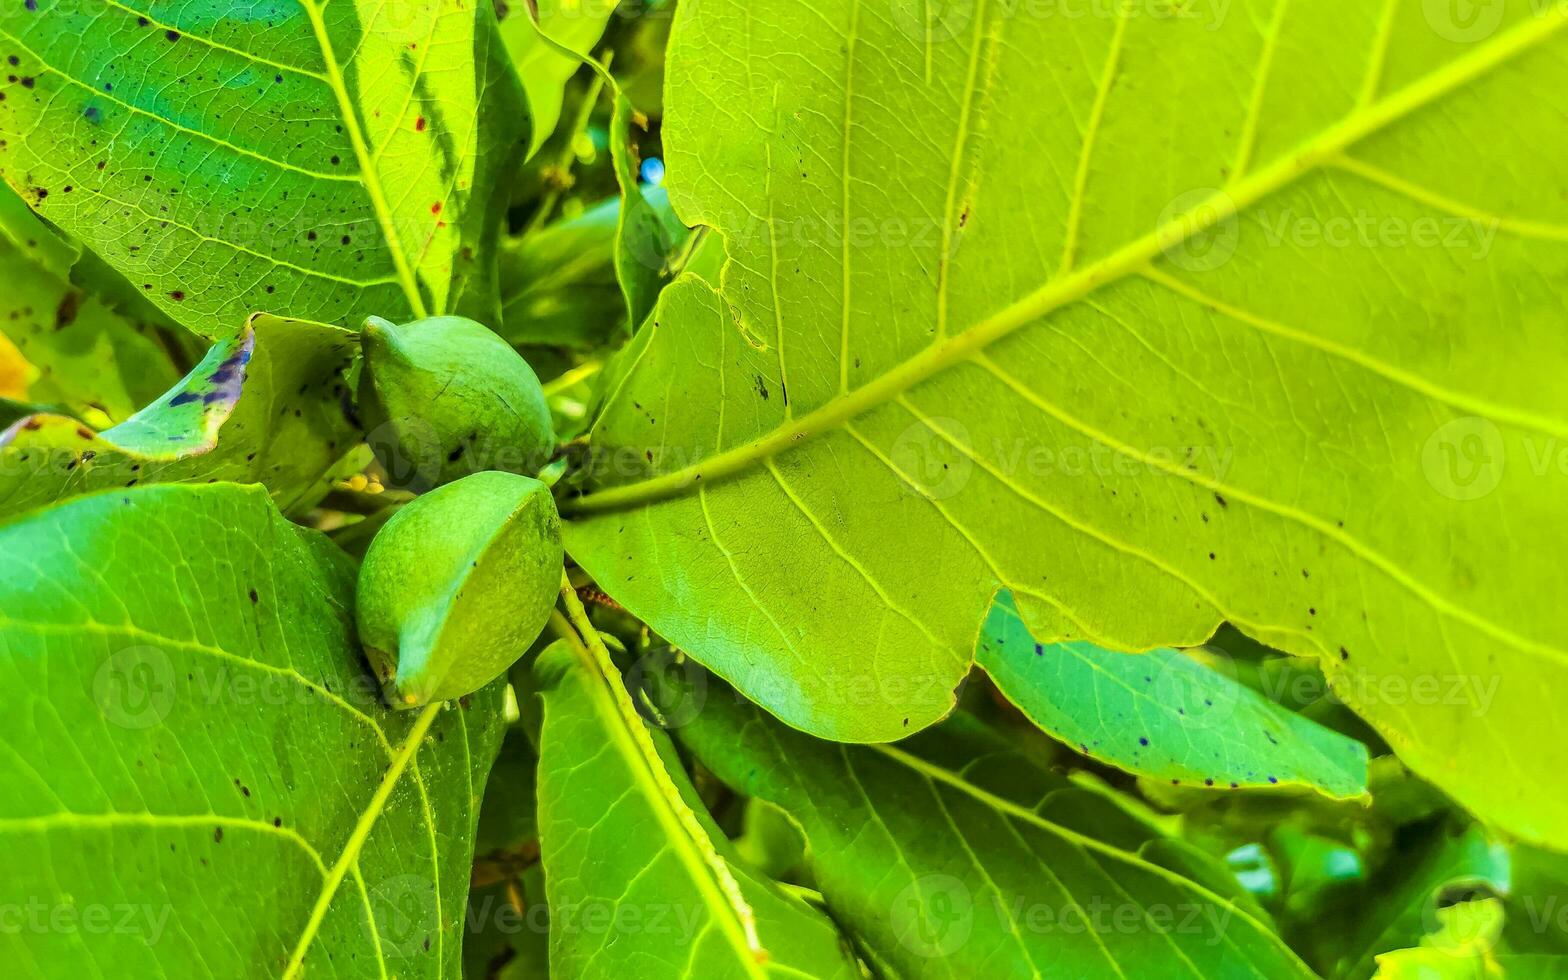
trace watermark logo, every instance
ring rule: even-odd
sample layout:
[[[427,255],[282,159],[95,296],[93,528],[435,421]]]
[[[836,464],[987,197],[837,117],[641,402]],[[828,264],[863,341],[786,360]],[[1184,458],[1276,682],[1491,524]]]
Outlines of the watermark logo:
[[[175,672],[169,657],[162,649],[151,646],[136,646],[120,650],[104,661],[94,676],[92,691],[94,701],[104,718],[111,723],[125,729],[144,730],[162,723],[172,709],[175,699]]]
[[[1239,685],[1214,683],[1213,671],[1229,675],[1233,673],[1228,660],[1218,661],[1212,668],[1202,666],[1183,654],[1169,655],[1152,675],[1151,694],[1158,703],[1176,709],[1184,725],[1197,729],[1210,729],[1229,724],[1238,709],[1242,689]],[[1154,657],[1161,654],[1128,655]],[[1150,670],[1156,669],[1151,661]]]
[[[400,959],[416,956],[428,951],[440,927],[436,910],[437,900],[434,882],[418,875],[408,874],[386,879],[370,890],[369,899],[371,914],[366,921],[386,958]]]
[[[1424,445],[1421,454],[1421,466],[1428,483],[1441,494],[1457,501],[1472,501],[1487,496],[1500,484],[1506,462],[1506,450],[1501,432],[1495,424],[1483,418],[1472,416],[1452,420],[1432,433]]]
[[[668,730],[678,729],[695,721],[702,711],[708,697],[708,673],[691,658],[675,658],[673,649],[663,649],[640,657],[625,674],[628,689],[641,695],[635,699],[637,710],[651,726]]]
[[[1505,12],[1505,0],[1422,0],[1423,14],[1429,26],[1442,38],[1457,43],[1473,43],[1491,37],[1501,25]]]
[[[901,31],[911,38],[927,43],[937,43],[950,41],[964,33],[973,19],[976,0],[891,0],[893,19]]]
[[[1198,188],[1177,196],[1163,209],[1155,227],[1173,229],[1173,239],[1163,246],[1164,256],[1174,265],[1189,272],[1205,272],[1220,267],[1233,256],[1239,244],[1240,232],[1235,203],[1224,191],[1214,188]]]
[[[972,931],[974,920],[973,900],[968,888],[961,880],[946,874],[927,874],[915,879],[903,888],[894,899],[890,919],[895,936],[903,946],[918,955],[933,958],[951,955],[966,943]]]
[[[968,450],[971,445],[970,432],[963,422],[953,418],[937,417],[914,423],[901,432],[891,447],[890,455],[895,465],[923,496],[936,500],[945,500],[961,492],[968,483],[975,465]]]

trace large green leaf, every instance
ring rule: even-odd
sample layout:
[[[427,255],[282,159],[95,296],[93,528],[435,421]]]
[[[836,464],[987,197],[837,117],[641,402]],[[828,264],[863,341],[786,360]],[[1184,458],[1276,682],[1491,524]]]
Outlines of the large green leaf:
[[[172,482],[258,482],[266,485],[285,511],[312,504],[326,490],[324,475],[360,441],[345,408],[347,391],[344,373],[356,355],[355,334],[336,327],[257,314],[235,338],[217,342],[182,382],[121,424],[97,433],[72,417],[41,413],[16,421],[0,433],[0,517],[93,490]]]
[[[500,736],[500,689],[418,716],[383,709],[353,634],[353,565],[322,537],[287,524],[260,488],[162,486],[83,497],[0,527],[0,669],[5,691],[0,730],[5,791],[0,797],[0,902],[27,910],[42,927],[0,930],[3,957],[27,975],[276,976],[304,968],[311,977],[455,976],[476,806]]]
[[[648,763],[635,747],[603,679],[575,659],[564,642],[544,651],[537,665],[544,707],[538,785],[540,840],[552,913],[551,969],[563,976],[664,978],[761,977],[766,975],[852,978],[860,975],[829,920],[794,896],[788,896],[735,861],[723,836],[707,817],[663,732],[649,732],[681,798],[667,798],[647,772]],[[675,807],[687,808],[720,851],[754,916],[756,933],[768,956],[761,962],[746,948],[742,925],[687,836]]]
[[[33,207],[104,257],[178,321],[207,336],[227,336],[256,308],[330,322],[356,321],[371,313],[396,318],[462,309],[494,322],[493,245],[501,216],[496,179],[510,174],[524,139],[520,90],[501,53],[489,4],[449,0],[415,4],[304,1],[238,5],[211,0],[137,8],[105,0],[34,0],[6,6],[0,16],[0,51],[12,64],[0,108],[0,173]]]
[[[1568,264],[1563,112],[1568,111],[1568,7],[1517,0],[1492,4],[1473,34],[1448,21],[1445,4],[1245,0],[1148,16],[1135,4],[1106,17],[1038,17],[1001,2],[949,6],[771,0],[681,7],[670,49],[666,129],[672,199],[684,221],[718,228],[731,256],[718,291],[690,277],[671,285],[595,429],[597,492],[570,504],[569,550],[617,600],[791,724],[837,739],[890,740],[946,713],[994,592],[1007,586],[1034,636],[1130,650],[1197,645],[1226,619],[1281,650],[1319,658],[1336,689],[1421,773],[1490,819],[1527,838],[1568,847],[1568,796],[1555,790],[1568,748],[1534,736],[1559,715],[1568,673],[1568,610],[1548,583],[1568,542],[1560,453],[1568,432],[1568,343],[1560,295]]]
[[[1136,774],[1209,787],[1304,785],[1343,799],[1367,792],[1368,753],[1364,745],[1274,703],[1243,684],[1172,649],[1159,649],[1139,656],[1108,651],[1086,641],[1045,644],[1034,642],[1008,597],[1003,596],[989,615],[975,657],[1001,691],[1046,732],[1091,756]]]
[[[989,768],[987,789],[967,775],[899,747],[835,745],[792,731],[727,691],[689,687],[680,700],[664,692],[660,704],[681,706],[679,736],[703,763],[738,793],[769,801],[787,811],[806,832],[812,874],[833,918],[850,930],[886,975],[934,977],[1015,976],[1223,976],[1306,977],[1312,975],[1268,928],[1238,903],[1130,850],[1104,842],[1052,819],[1048,773],[1030,781],[1028,768],[1013,759],[1007,772]],[[1037,808],[1026,801],[1042,787],[1049,791]],[[1104,805],[1095,807],[1104,829]]]

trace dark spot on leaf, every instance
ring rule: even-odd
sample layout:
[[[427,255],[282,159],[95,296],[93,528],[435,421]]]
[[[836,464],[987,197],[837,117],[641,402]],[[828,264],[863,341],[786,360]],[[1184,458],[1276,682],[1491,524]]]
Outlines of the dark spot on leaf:
[[[1148,737],[1139,737],[1139,744],[1142,746],[1146,746],[1150,745]]]
[[[221,826],[216,826],[214,832],[214,841],[217,843],[221,843],[223,839],[223,830]]]
[[[183,301],[185,294],[180,290],[175,290],[169,294],[171,299],[177,302]]]
[[[426,128],[426,122],[425,117],[421,116],[416,119],[415,128],[417,132],[423,132]]]
[[[1217,492],[1214,494],[1214,498],[1219,505],[1223,508],[1228,507],[1228,502],[1222,495]]]
[[[181,36],[178,31],[171,29],[165,31],[165,36],[168,41],[172,43],[178,41]]]
[[[55,325],[56,330],[63,329],[75,322],[79,311],[81,294],[75,290],[71,290],[63,296],[56,310]]]

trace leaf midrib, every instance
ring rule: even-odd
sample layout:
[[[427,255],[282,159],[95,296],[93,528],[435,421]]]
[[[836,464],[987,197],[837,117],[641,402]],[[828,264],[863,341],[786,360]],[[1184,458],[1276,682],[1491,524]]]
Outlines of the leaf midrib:
[[[411,764],[431,726],[445,706],[441,702],[426,708],[409,731],[403,744],[356,824],[354,829],[329,873],[283,974],[284,980],[291,980],[303,975],[303,961],[321,926],[343,880],[352,869],[357,869],[360,852],[387,805],[394,790],[406,768]],[[374,912],[367,907],[367,913],[374,923]],[[439,882],[435,882],[436,894],[439,903]]]
[[[588,514],[631,507],[673,496],[704,481],[711,482],[732,475],[888,402],[896,395],[958,363],[1016,331],[1109,284],[1130,277],[1157,256],[1206,231],[1338,156],[1344,149],[1482,75],[1547,38],[1568,23],[1568,9],[1555,5],[1550,12],[1514,29],[1387,98],[1355,112],[1294,153],[1232,185],[1230,191],[1219,190],[1151,232],[1099,260],[1051,281],[964,331],[932,345],[863,386],[833,399],[771,432],[664,475],[566,500],[562,509],[569,514]],[[680,278],[705,282],[688,272]]]

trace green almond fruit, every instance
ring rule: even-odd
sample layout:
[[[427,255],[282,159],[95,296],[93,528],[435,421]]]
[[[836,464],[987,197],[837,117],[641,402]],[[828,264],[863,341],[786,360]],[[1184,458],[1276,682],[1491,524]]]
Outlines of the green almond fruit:
[[[372,316],[361,331],[364,360],[359,386],[360,410],[368,441],[395,486],[422,491],[480,471],[495,470],[524,474],[536,473],[553,455],[555,442],[551,412],[536,373],[509,344],[479,322],[443,315],[400,326]]]
[[[392,706],[411,708],[472,693],[503,673],[526,652],[545,627],[558,594],[564,557],[559,518],[549,487],[534,478],[493,471],[468,476],[416,498],[391,518],[371,542],[359,572],[356,606],[360,640]]]

